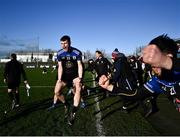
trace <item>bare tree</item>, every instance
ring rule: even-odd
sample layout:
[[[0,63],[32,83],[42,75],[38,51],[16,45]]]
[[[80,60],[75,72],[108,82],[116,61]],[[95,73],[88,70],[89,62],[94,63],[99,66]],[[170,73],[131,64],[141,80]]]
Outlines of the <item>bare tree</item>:
[[[136,49],[134,53],[135,56],[139,56],[141,54],[142,50],[145,46],[138,46],[140,47],[136,47]]]
[[[91,50],[86,50],[86,52],[84,52],[85,60],[93,59],[94,58],[94,54],[89,51]]]

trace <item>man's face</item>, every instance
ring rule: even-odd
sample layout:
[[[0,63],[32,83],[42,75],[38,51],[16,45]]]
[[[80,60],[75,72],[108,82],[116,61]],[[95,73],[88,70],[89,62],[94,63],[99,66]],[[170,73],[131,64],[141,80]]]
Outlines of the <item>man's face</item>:
[[[100,56],[100,54],[96,52],[95,55],[97,60]]]
[[[66,51],[68,51],[69,45],[68,41],[66,39],[65,41],[61,41],[61,47]]]

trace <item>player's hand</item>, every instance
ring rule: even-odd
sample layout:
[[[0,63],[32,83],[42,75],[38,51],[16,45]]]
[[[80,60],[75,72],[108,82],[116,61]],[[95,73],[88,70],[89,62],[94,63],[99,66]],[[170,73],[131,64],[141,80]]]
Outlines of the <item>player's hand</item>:
[[[60,83],[63,81],[59,79],[58,78],[57,82]]]
[[[4,83],[8,82],[6,81],[8,80],[4,79]]]
[[[79,77],[79,82],[82,83],[83,81],[83,79]]]
[[[30,86],[27,82],[26,86],[26,90],[27,88],[29,91],[30,87]]]
[[[27,84],[28,83],[26,79],[24,82],[24,84]]]
[[[157,46],[152,44],[153,45],[149,45],[144,48],[142,52],[142,56],[141,56],[144,62],[148,64],[149,64],[154,67],[158,67],[162,68],[169,69],[171,68],[172,64],[171,58],[166,55],[163,54]]]
[[[30,86],[27,81],[24,81],[27,94],[28,98],[30,96],[29,91],[31,87]]]
[[[109,81],[108,77],[107,77],[104,75],[102,75],[99,80],[99,86],[100,86],[105,89],[107,89],[109,85]]]
[[[81,83],[82,82],[82,78],[78,77],[74,79],[73,82],[74,83]]]
[[[108,79],[105,75],[102,75],[99,79],[99,85],[103,85]]]

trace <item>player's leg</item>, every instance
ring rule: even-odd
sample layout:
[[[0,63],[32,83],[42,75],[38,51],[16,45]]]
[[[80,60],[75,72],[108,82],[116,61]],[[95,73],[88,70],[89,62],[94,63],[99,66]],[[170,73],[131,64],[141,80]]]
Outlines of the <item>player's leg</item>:
[[[81,94],[80,105],[81,108],[85,108],[87,105],[86,101],[84,100],[83,95],[85,93],[86,89],[84,84],[82,84]]]
[[[13,82],[8,82],[8,95],[11,102],[11,109],[14,109],[16,104],[16,101],[14,93],[15,94],[17,84]]]
[[[75,117],[76,112],[78,109],[79,104],[80,102],[81,96],[81,92],[82,84],[80,83],[78,78],[76,78],[73,80],[74,88],[75,86],[75,91],[73,100],[73,104],[70,114],[68,121],[68,124],[71,125],[73,124]]]
[[[157,105],[157,98],[159,94],[152,94],[154,95],[150,97],[149,102],[151,106],[145,115],[145,117],[148,117],[153,114],[159,111],[159,109]]]
[[[15,107],[19,107],[20,98],[19,91],[19,87],[16,87],[15,90]]]
[[[11,109],[14,109],[15,107],[15,101],[13,91],[13,89],[9,88],[8,89],[8,94],[11,104]]]
[[[73,81],[75,87],[74,100],[73,105],[74,107],[78,107],[79,103],[80,103],[81,95],[82,84],[78,81],[78,78],[75,78]]]
[[[64,100],[64,98],[62,94],[61,96],[61,91],[63,88],[63,86],[64,88],[66,84],[62,81],[60,82],[57,80],[54,90],[54,93],[53,104],[49,109],[55,108],[57,104],[57,103],[59,99],[62,103]]]

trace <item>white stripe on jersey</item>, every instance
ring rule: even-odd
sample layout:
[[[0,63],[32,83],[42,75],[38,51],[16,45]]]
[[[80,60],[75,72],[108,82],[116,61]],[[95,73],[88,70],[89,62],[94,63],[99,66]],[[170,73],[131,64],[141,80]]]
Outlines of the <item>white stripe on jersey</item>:
[[[74,49],[73,49],[72,53],[73,52],[78,55],[80,55],[80,52],[78,50]]]

